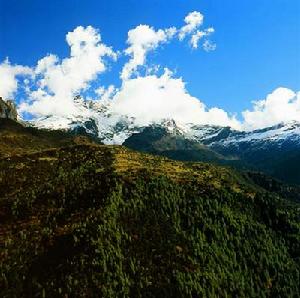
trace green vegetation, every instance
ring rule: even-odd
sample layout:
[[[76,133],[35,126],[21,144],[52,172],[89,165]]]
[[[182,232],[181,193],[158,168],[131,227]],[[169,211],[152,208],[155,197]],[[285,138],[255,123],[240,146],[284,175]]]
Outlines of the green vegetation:
[[[58,138],[57,132],[35,131],[39,135],[35,138],[25,130],[31,140],[42,139],[40,148],[34,141],[22,150],[21,142],[16,153],[2,151],[4,156],[0,160],[0,297],[299,297],[300,259],[300,206],[290,189],[259,174],[242,174],[229,168],[202,163],[185,163],[131,151],[123,147],[98,145],[85,138],[84,144],[78,145],[70,135],[66,147],[61,147],[67,136]],[[18,141],[25,132],[22,127],[18,132],[10,127],[2,130],[0,135],[13,135]],[[8,141],[5,146],[13,148]],[[51,149],[52,141],[57,146]]]

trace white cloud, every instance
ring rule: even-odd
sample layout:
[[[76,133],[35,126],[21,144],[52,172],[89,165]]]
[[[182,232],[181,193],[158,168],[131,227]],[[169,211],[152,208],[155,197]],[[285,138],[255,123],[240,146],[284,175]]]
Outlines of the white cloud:
[[[216,44],[211,42],[210,40],[206,40],[203,44],[203,49],[208,52],[213,51],[216,49]]]
[[[155,29],[147,25],[140,25],[128,32],[127,44],[130,46],[125,50],[125,54],[131,57],[129,61],[124,66],[121,73],[121,78],[123,81],[129,79],[137,70],[138,66],[143,66],[146,61],[146,56],[149,51],[154,50],[161,44],[169,41],[178,34],[179,40],[183,40],[187,35],[193,34],[190,41],[191,45],[195,48],[198,48],[198,43],[201,37],[210,35],[214,32],[214,28],[209,28],[202,31],[196,31],[198,27],[202,25],[204,17],[200,12],[194,11],[187,15],[184,20],[186,24],[178,30],[177,28],[173,27],[166,29],[160,29],[155,32]]]
[[[190,42],[192,47],[195,49],[199,48],[198,47],[198,44],[200,40],[201,39],[206,35],[205,32],[201,31],[197,31],[196,33],[192,35]]]
[[[242,113],[244,118],[244,128],[248,130],[262,128],[280,123],[281,122],[286,122],[295,120],[300,122],[300,92],[296,93],[288,88],[284,88],[280,87],[275,90],[270,94],[266,98],[266,99],[253,102],[253,110],[247,110]]]
[[[73,101],[74,96],[80,92],[89,88],[91,82],[95,80],[99,74],[104,72],[106,69],[104,58],[108,57],[116,59],[116,53],[109,47],[102,43],[100,34],[97,30],[90,26],[86,27],[79,26],[74,31],[70,32],[66,35],[66,40],[71,49],[70,57],[66,58],[61,61],[57,56],[51,54],[39,60],[35,72],[37,79],[36,83],[37,89],[30,92],[29,96],[31,100],[21,104],[20,108],[21,112],[28,112],[36,116],[61,115],[70,115],[80,112]]]
[[[186,35],[191,33],[195,31],[197,28],[203,24],[204,17],[200,12],[196,11],[189,13],[185,18],[184,20],[186,24],[179,30],[179,34],[178,36],[180,40],[183,40],[186,36]]]
[[[111,106],[114,112],[120,114],[136,118],[137,122],[143,125],[166,118],[172,118],[178,121],[186,123],[191,122],[202,124],[206,123],[224,125],[228,125],[238,128],[239,124],[235,118],[230,116],[222,110],[217,108],[207,109],[204,104],[196,98],[191,96],[185,89],[185,84],[181,78],[174,78],[172,73],[167,68],[161,76],[156,75],[158,71],[159,67],[148,68],[146,65],[146,56],[149,51],[157,49],[160,44],[165,43],[169,41],[176,36],[182,41],[187,35],[192,35],[190,42],[193,47],[197,49],[199,41],[202,36],[208,36],[214,32],[214,28],[209,28],[202,31],[196,29],[203,24],[203,15],[199,12],[194,11],[186,16],[184,20],[186,24],[179,30],[173,27],[166,29],[160,29],[156,31],[147,25],[140,25],[128,32],[128,37],[127,42],[129,46],[124,52],[132,58],[124,65],[121,75],[122,83],[121,88],[112,95]],[[142,76],[137,72],[138,66],[146,66],[146,75]]]
[[[21,76],[32,75],[32,71],[29,67],[18,65],[11,65],[8,59],[5,60],[5,61],[0,64],[0,97],[5,98],[3,99],[11,98],[13,97],[18,88],[18,78],[16,77]]]
[[[85,27],[79,26],[66,35],[66,40],[70,48],[70,56],[61,60],[57,55],[50,54],[39,60],[34,70],[35,78],[33,87],[26,84],[25,88],[30,98],[19,105],[19,109],[21,113],[29,113],[36,117],[47,116],[70,117],[89,113],[86,108],[85,110],[73,101],[74,96],[88,90],[99,74],[103,73],[106,69],[105,60],[108,57],[116,59],[117,55],[112,49],[101,42],[101,37],[98,31],[91,26]],[[158,48],[162,44],[168,42],[178,34],[181,36],[191,34],[203,23],[203,15],[198,12],[192,12],[185,17],[185,21],[186,25],[179,30],[174,27],[156,30],[148,25],[140,25],[128,32],[128,38],[127,40],[128,48],[123,52],[129,56],[129,60],[123,67],[121,74],[122,86],[135,74],[137,79],[136,84],[143,81],[138,72],[138,66],[145,66],[145,80],[155,76],[150,76],[158,72],[159,66],[156,65],[149,68],[146,64],[147,53]],[[107,88],[102,88],[93,84],[92,89],[103,101],[109,100],[118,91],[116,87],[112,85]],[[203,31],[208,36],[214,29],[210,28]]]
[[[63,123],[68,123],[72,116],[86,117],[93,113],[84,102],[77,102],[72,99],[77,95],[87,90],[95,91],[88,94],[96,94],[95,100],[102,99],[96,103],[102,104],[107,101],[114,112],[136,118],[138,123],[143,125],[166,118],[172,118],[182,123],[209,124],[228,126],[238,129],[256,129],[276,124],[280,122],[295,120],[300,121],[300,92],[296,93],[286,88],[277,88],[263,100],[255,101],[252,109],[242,112],[243,120],[239,122],[236,118],[218,107],[207,108],[203,102],[189,94],[182,79],[174,77],[171,71],[167,69],[159,76],[159,65],[148,67],[146,63],[147,53],[158,48],[162,44],[169,42],[173,38],[188,38],[191,46],[196,49],[201,47],[206,51],[215,50],[216,45],[207,38],[215,31],[212,27],[202,30],[198,29],[203,23],[203,15],[198,12],[192,12],[185,17],[185,24],[180,30],[173,27],[156,30],[147,25],[140,25],[129,31],[127,40],[128,48],[123,52],[130,58],[123,68],[121,75],[122,83],[119,89],[112,85],[105,87],[94,83],[98,76],[107,70],[106,58],[116,59],[117,55],[111,48],[102,43],[100,33],[91,26],[85,27],[80,26],[66,35],[66,40],[70,48],[70,56],[61,60],[57,55],[50,54],[38,61],[37,65],[34,69],[18,65],[11,65],[7,59],[0,64],[0,96],[5,98],[12,97],[18,88],[18,82],[27,92],[30,98],[19,105],[19,112],[30,112],[34,117],[47,116],[54,116],[53,119],[70,119]],[[145,66],[144,77],[138,73],[139,66]]]
[[[103,86],[102,86],[95,90],[95,92],[101,99],[101,101],[105,101],[106,102],[112,98],[112,97],[116,92],[117,91],[114,85],[110,85],[106,88]]]
[[[190,42],[192,47],[196,49],[198,48],[199,41],[204,37],[206,37],[214,33],[214,28],[211,27],[202,31],[197,30],[197,32],[196,33],[192,35]],[[208,48],[213,46],[214,45],[210,43],[209,40],[205,40],[205,41],[203,44],[203,48],[204,50],[208,50]]]
[[[213,27],[209,27],[209,28],[203,30],[199,30],[199,27],[203,25],[204,16],[199,12],[195,11],[190,13],[186,16],[184,20],[186,24],[178,30],[178,38],[182,41],[185,37],[189,35],[191,36],[190,40],[190,44],[192,48],[197,49],[199,45],[199,43],[205,36],[206,38],[210,35],[215,31]],[[202,48],[206,51],[212,51],[216,49],[216,45],[207,39],[206,39],[202,45]]]
[[[133,29],[128,32],[128,37],[127,42],[130,46],[125,50],[125,54],[131,57],[129,61],[124,66],[122,70],[121,77],[122,80],[126,80],[130,78],[132,74],[136,71],[138,66],[144,65],[146,58],[146,53],[157,48],[161,43],[165,43],[171,39],[176,33],[176,28],[172,27],[167,29],[160,29],[156,31],[151,27],[147,25],[140,25]]]
[[[181,78],[173,78],[172,73],[165,68],[165,72],[160,76],[152,75],[130,79],[123,82],[121,89],[113,97],[111,106],[114,112],[136,118],[138,124],[145,125],[151,122],[163,119],[171,118],[180,122],[185,123],[210,124],[229,126],[239,128],[239,123],[234,117],[230,117],[227,113],[222,110],[217,108],[207,109],[203,103],[188,93]]]

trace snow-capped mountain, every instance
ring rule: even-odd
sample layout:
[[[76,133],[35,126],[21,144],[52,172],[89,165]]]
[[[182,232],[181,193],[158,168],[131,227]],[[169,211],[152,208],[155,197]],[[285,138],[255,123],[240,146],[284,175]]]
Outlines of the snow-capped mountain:
[[[77,133],[84,133],[100,139],[104,144],[122,144],[129,136],[142,130],[141,126],[136,125],[134,118],[131,118],[125,115],[119,115],[112,112],[111,110],[109,101],[104,102],[100,101],[85,101],[79,96],[74,99],[74,101],[77,108],[77,113],[69,115],[54,116],[52,115],[46,117],[42,117],[29,122],[30,124],[38,128],[49,129],[58,129],[70,131]]]
[[[215,149],[219,148],[219,150],[227,148],[231,148],[231,150],[245,150],[245,148],[250,149],[262,150],[265,148],[272,146],[272,148],[284,148],[292,146],[300,148],[300,122],[294,121],[286,123],[282,123],[262,129],[251,131],[238,131],[227,127],[211,126],[207,125],[199,126],[194,125],[190,126],[189,137],[194,139]]]
[[[114,113],[110,101],[85,101],[80,96],[76,96],[74,101],[78,109],[78,113],[71,115],[53,116],[53,115],[45,117],[32,121],[31,124],[39,128],[56,129],[70,130],[77,132],[84,132],[100,139],[107,144],[121,144],[133,134],[141,132],[147,126],[165,127],[170,134],[181,134],[186,138],[209,146],[220,150],[226,148],[230,148],[235,150],[242,149],[246,146],[257,149],[272,145],[278,147],[292,146],[300,147],[300,122],[295,121],[287,123],[281,123],[274,126],[252,131],[238,131],[231,128],[211,125],[201,125],[190,123],[180,123],[172,119],[162,119],[154,123],[142,124],[137,121],[134,117]]]
[[[164,119],[150,123],[142,123],[133,117],[115,113],[110,101],[85,101],[77,96],[74,100],[79,110],[75,115],[50,116],[31,121],[31,125],[41,128],[66,130],[81,134],[87,134],[98,138],[105,144],[124,144],[135,149],[159,153],[176,159],[205,161],[212,160],[224,164],[236,165],[246,167],[250,165],[255,168],[284,179],[292,173],[293,179],[300,182],[300,172],[298,164],[300,163],[300,122],[294,121],[286,123],[280,123],[271,127],[252,131],[238,131],[231,128],[211,125],[202,125],[191,123],[180,123],[172,119]],[[281,170],[288,164],[288,172]]]

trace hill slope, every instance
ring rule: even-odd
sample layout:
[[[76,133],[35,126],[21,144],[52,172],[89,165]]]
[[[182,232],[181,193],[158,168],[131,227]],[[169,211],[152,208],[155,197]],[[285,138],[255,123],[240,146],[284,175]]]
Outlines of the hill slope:
[[[193,161],[207,161],[216,163],[222,165],[229,165],[241,169],[258,170],[288,183],[300,185],[300,169],[297,165],[300,157],[300,124],[295,122],[286,124],[282,124],[264,129],[251,132],[241,132],[235,131],[229,128],[205,125],[191,126],[178,126],[176,122],[168,120],[159,124],[151,125],[138,132],[134,133],[126,139],[123,145],[136,150],[157,154],[178,160]]]
[[[0,290],[1,297],[204,297],[236,296],[258,297],[288,297],[297,296],[299,292],[299,253],[300,243],[299,204],[283,199],[277,191],[269,191],[253,182],[250,178],[230,169],[202,163],[184,163],[131,151],[120,146],[109,146],[90,144],[54,148],[32,153],[27,152],[0,159]]]
[[[101,143],[94,138],[93,138],[82,135],[75,135],[74,133],[58,130],[53,130],[39,129],[32,127],[27,127],[15,121],[8,119],[0,118],[0,158],[17,154],[31,153],[34,152],[49,148],[57,148],[71,145],[89,143]]]
[[[155,125],[144,128],[142,132],[134,134],[124,141],[123,145],[129,148],[140,151],[160,155],[171,158],[176,160],[191,161],[218,161],[224,159],[222,155],[215,152],[211,150],[206,146],[192,140],[186,139],[183,133],[177,130],[171,132],[165,127]]]

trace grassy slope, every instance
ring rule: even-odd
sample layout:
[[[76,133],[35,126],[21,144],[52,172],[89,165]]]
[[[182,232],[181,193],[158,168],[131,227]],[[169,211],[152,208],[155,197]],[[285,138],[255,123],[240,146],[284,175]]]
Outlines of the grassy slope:
[[[35,151],[26,149],[23,153],[0,158],[0,297],[195,297],[218,297],[222,296],[255,297],[297,297],[299,290],[299,251],[300,247],[299,204],[283,199],[275,192],[269,192],[233,170],[204,163],[184,163],[131,151],[123,147],[86,144]]]

